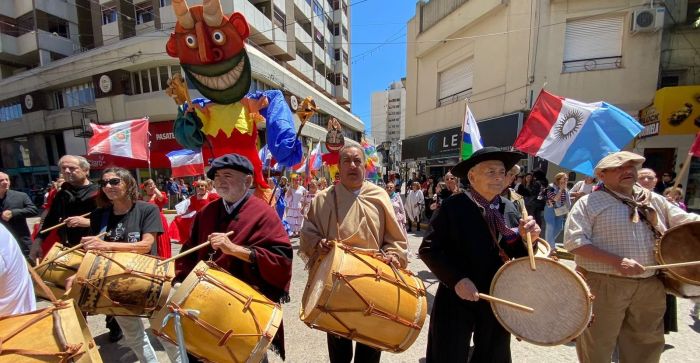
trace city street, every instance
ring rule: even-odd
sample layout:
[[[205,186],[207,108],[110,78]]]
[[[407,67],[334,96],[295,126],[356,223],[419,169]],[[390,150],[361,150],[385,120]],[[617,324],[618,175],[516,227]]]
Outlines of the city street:
[[[325,333],[311,329],[301,322],[299,316],[300,303],[307,277],[307,273],[300,258],[295,258],[290,303],[284,305],[285,336],[287,355],[287,362],[328,362]],[[694,321],[689,315],[690,301],[678,299],[679,332],[666,335],[667,349],[662,356],[662,362],[695,362],[700,355],[700,345],[697,341],[700,337],[700,321]],[[576,362],[574,343],[552,347],[543,347],[524,342],[519,342],[513,339],[511,345],[514,362]],[[90,329],[100,349],[104,362],[136,362],[136,357],[130,350],[119,343],[109,343],[103,317],[91,315],[88,319]],[[411,253],[409,267],[423,280],[429,293],[428,301],[431,305],[438,283],[421,260],[417,258],[416,253],[422,238],[422,234],[413,234],[408,235]],[[382,362],[423,362],[424,358],[429,322],[429,315],[418,339],[406,352],[399,354],[382,353]],[[152,338],[161,362],[168,362],[168,358],[156,339]],[[269,353],[270,362],[283,362],[280,358],[273,353]],[[173,255],[179,249],[179,245],[173,244]],[[292,242],[296,249],[299,241],[295,239]]]

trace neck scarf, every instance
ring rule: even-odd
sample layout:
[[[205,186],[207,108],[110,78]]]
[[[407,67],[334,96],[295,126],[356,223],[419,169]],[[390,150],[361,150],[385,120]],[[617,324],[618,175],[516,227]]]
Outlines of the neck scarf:
[[[640,218],[646,222],[657,237],[660,237],[661,233],[657,231],[655,226],[658,224],[658,216],[656,210],[650,205],[651,197],[651,192],[646,189],[635,185],[633,189],[633,193],[632,197],[622,196],[609,189],[602,185],[601,190],[606,192],[613,197],[629,207],[630,211],[630,218],[631,222],[636,223],[640,222]]]
[[[517,233],[506,226],[504,216],[499,212],[500,202],[500,196],[496,196],[490,201],[488,201],[471,187],[468,190],[473,200],[484,209],[484,216],[492,232],[500,234],[505,241],[509,243],[517,239]]]

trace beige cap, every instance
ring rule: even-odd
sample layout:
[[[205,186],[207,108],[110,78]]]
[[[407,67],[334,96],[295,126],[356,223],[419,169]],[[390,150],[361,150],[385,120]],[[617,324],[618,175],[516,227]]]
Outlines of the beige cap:
[[[642,165],[645,160],[645,158],[637,154],[631,152],[625,151],[621,151],[619,152],[611,153],[599,161],[595,168],[595,172],[610,168],[615,168],[623,165],[628,162],[634,162],[636,168],[639,169]]]

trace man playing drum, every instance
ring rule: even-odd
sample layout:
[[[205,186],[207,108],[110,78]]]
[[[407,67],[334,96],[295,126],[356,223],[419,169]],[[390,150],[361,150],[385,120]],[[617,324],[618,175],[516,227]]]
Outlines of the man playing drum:
[[[205,248],[176,260],[176,281],[182,282],[199,261],[211,260],[234,276],[254,287],[269,299],[276,302],[287,302],[292,270],[292,247],[286,232],[273,209],[259,198],[251,198],[250,190],[253,180],[253,165],[246,157],[236,154],[227,154],[213,160],[207,175],[213,181],[221,200],[209,203],[197,214],[193,223],[191,237],[183,244],[182,252],[208,241],[212,242],[211,247]],[[281,324],[272,343],[284,359],[284,338],[283,327]],[[233,231],[232,237],[225,236],[228,231]]]
[[[436,217],[431,223],[432,231],[425,236],[419,251],[420,257],[440,281],[431,313],[426,362],[468,362],[470,340],[473,334],[474,345],[471,362],[511,362],[510,335],[497,321],[488,302],[479,299],[479,292],[488,293],[493,277],[508,258],[527,256],[524,242],[527,232],[531,233],[533,241],[540,235],[540,228],[531,217],[519,220],[519,229],[507,227],[503,214],[516,214],[517,210],[513,203],[500,196],[505,186],[506,171],[510,170],[521,157],[518,153],[501,151],[494,147],[486,147],[477,151],[468,159],[461,162],[450,172],[468,183],[464,193],[455,194],[444,201]]]
[[[595,173],[604,186],[579,200],[573,207],[566,223],[564,239],[566,249],[575,255],[577,268],[585,277],[595,298],[593,308],[595,320],[576,341],[577,354],[581,362],[610,362],[614,347],[618,345],[620,362],[659,362],[664,346],[664,334],[662,320],[665,309],[665,293],[663,284],[657,276],[658,270],[645,270],[644,266],[656,265],[654,254],[655,242],[668,228],[700,219],[698,215],[686,213],[660,196],[637,185],[638,171],[645,159],[634,153],[623,151],[607,155],[595,166]]]
[[[308,260],[319,249],[329,249],[329,239],[360,249],[376,251],[378,257],[397,266],[405,267],[407,263],[406,254],[407,242],[401,225],[397,222],[391,202],[386,192],[379,187],[364,180],[365,170],[365,152],[358,146],[351,145],[342,147],[339,152],[340,163],[339,167],[340,183],[319,192],[312,202],[301,230],[300,248],[299,255]],[[327,338],[330,362],[349,362],[353,359],[352,340],[328,334]],[[371,363],[380,361],[380,351],[360,343],[356,343],[354,361]],[[380,249],[386,254],[379,254]]]

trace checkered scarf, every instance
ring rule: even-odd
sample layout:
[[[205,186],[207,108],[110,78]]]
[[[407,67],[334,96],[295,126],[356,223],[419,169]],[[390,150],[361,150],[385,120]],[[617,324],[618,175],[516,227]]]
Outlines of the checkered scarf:
[[[504,217],[499,210],[500,202],[500,196],[496,196],[490,201],[488,201],[470,186],[468,186],[468,191],[473,200],[484,209],[484,217],[494,235],[500,234],[506,243],[511,243],[517,239],[518,235],[515,231],[506,226]]]

